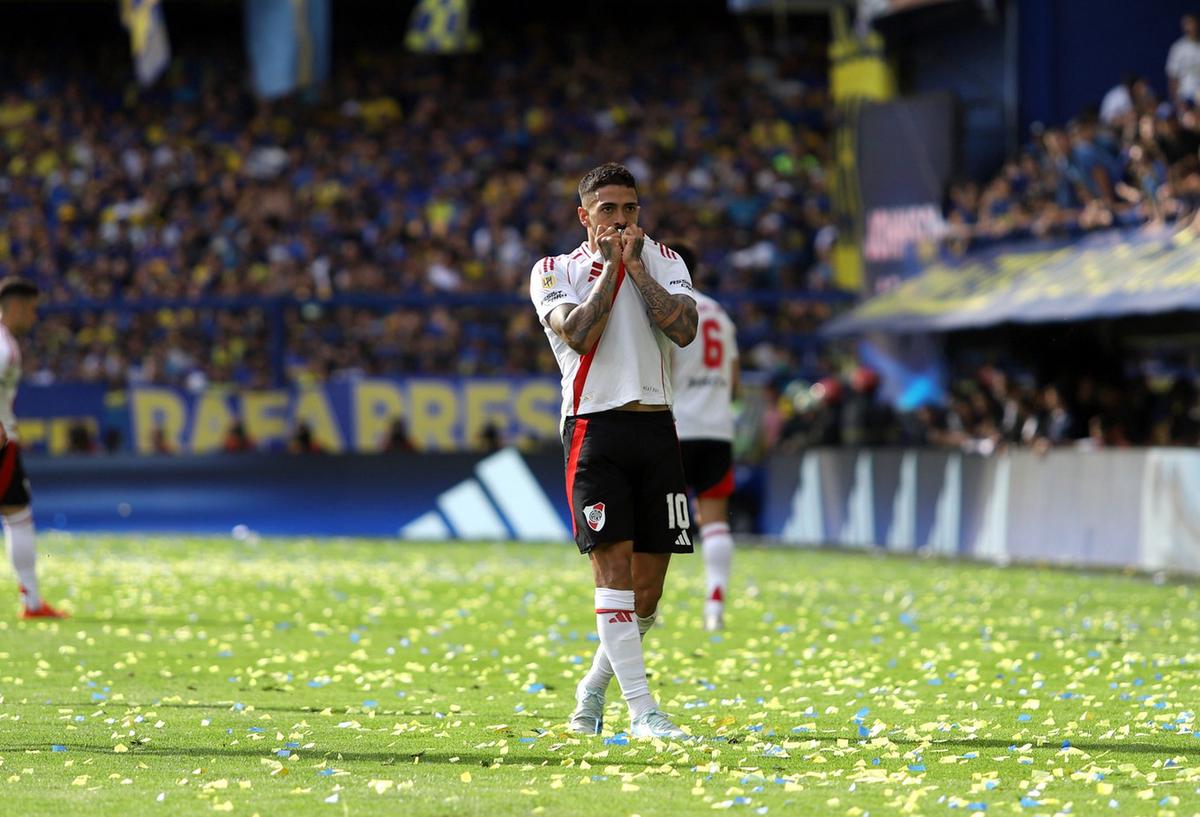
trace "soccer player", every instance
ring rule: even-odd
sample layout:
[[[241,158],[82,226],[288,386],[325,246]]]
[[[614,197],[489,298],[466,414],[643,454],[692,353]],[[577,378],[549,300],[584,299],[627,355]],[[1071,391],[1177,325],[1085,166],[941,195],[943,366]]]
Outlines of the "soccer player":
[[[26,619],[49,618],[63,618],[67,617],[41,598],[36,574],[36,547],[28,479],[25,474],[20,454],[18,427],[12,408],[21,376],[21,355],[16,336],[25,334],[31,330],[37,318],[38,288],[33,282],[16,277],[0,278],[0,514],[8,553],[19,582],[22,605],[21,617]]]
[[[671,367],[674,397],[674,412],[686,479],[696,502],[699,530],[707,580],[704,626],[709,632],[724,628],[724,613],[732,559],[733,541],[728,520],[728,498],[733,492],[732,446],[734,423],[732,405],[738,378],[736,330],[732,320],[718,302],[701,292],[697,292],[698,328],[696,340],[687,346],[673,350]],[[673,248],[691,270],[697,269],[695,256],[688,247],[678,246]]]
[[[586,240],[570,253],[541,259],[531,271],[530,295],[561,369],[566,489],[578,551],[589,556],[595,582],[595,607],[600,643],[591,669],[579,684],[569,728],[577,733],[598,734],[602,726],[606,689],[614,674],[627,704],[634,737],[682,738],[686,734],[661,712],[649,690],[640,638],[653,625],[671,554],[693,552],[686,489],[671,406],[670,347],[690,344],[696,333],[697,314],[689,271],[675,252],[645,236],[638,224],[639,200],[635,177],[621,165],[609,163],[590,170],[579,183],[578,219],[587,232]]]

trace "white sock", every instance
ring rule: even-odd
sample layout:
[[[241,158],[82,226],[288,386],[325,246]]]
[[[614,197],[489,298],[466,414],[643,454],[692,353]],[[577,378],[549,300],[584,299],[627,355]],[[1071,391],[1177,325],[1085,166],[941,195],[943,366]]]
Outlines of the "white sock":
[[[604,588],[595,588],[595,605],[598,631],[602,647],[607,655],[633,718],[655,708],[656,704],[649,691],[635,613],[635,591]]]
[[[36,573],[36,550],[32,510],[27,507],[17,512],[3,516],[2,521],[8,553],[19,582],[23,589],[25,606],[35,610],[41,604]]]
[[[723,615],[731,569],[733,542],[728,524],[724,522],[711,522],[700,527],[702,551],[706,569],[707,582],[705,616],[709,617]]]
[[[605,691],[614,675],[613,668],[602,644],[596,651],[591,668],[577,688],[577,700],[581,700],[585,690]],[[649,617],[636,616],[639,635],[643,640],[646,633],[653,627],[657,614],[656,610]]]

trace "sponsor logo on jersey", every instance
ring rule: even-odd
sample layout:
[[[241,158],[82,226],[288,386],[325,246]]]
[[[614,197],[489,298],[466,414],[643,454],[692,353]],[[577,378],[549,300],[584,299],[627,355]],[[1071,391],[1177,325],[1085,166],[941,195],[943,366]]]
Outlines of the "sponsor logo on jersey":
[[[688,279],[677,279],[669,282],[669,286],[676,286],[685,289],[689,291],[693,291],[693,285]]]
[[[554,290],[547,293],[542,297],[541,304],[553,303],[551,302],[567,297],[567,293],[560,290]]]
[[[605,507],[604,502],[598,502],[593,505],[585,506],[583,510],[586,522],[593,531],[600,531],[604,526],[606,520]]]

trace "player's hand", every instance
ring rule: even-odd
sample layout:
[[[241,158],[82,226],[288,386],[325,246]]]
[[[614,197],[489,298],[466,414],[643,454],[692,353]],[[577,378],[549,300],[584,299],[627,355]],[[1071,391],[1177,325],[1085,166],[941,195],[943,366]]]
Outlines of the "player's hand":
[[[602,257],[607,262],[617,261],[621,257],[622,251],[621,233],[614,227],[610,226],[598,233],[596,237],[596,242]]]
[[[645,234],[643,230],[636,225],[628,225],[622,233],[622,258],[627,268],[631,265],[641,264],[641,257],[644,244]]]
[[[7,445],[9,439],[5,428],[2,422],[0,422],[0,447]]]

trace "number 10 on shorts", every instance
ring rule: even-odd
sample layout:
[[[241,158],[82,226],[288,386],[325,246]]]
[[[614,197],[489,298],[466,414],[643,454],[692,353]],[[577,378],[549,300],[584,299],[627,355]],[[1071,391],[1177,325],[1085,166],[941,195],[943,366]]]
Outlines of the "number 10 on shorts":
[[[683,493],[666,494],[668,513],[668,529],[688,529],[690,525],[690,520],[687,496]]]

